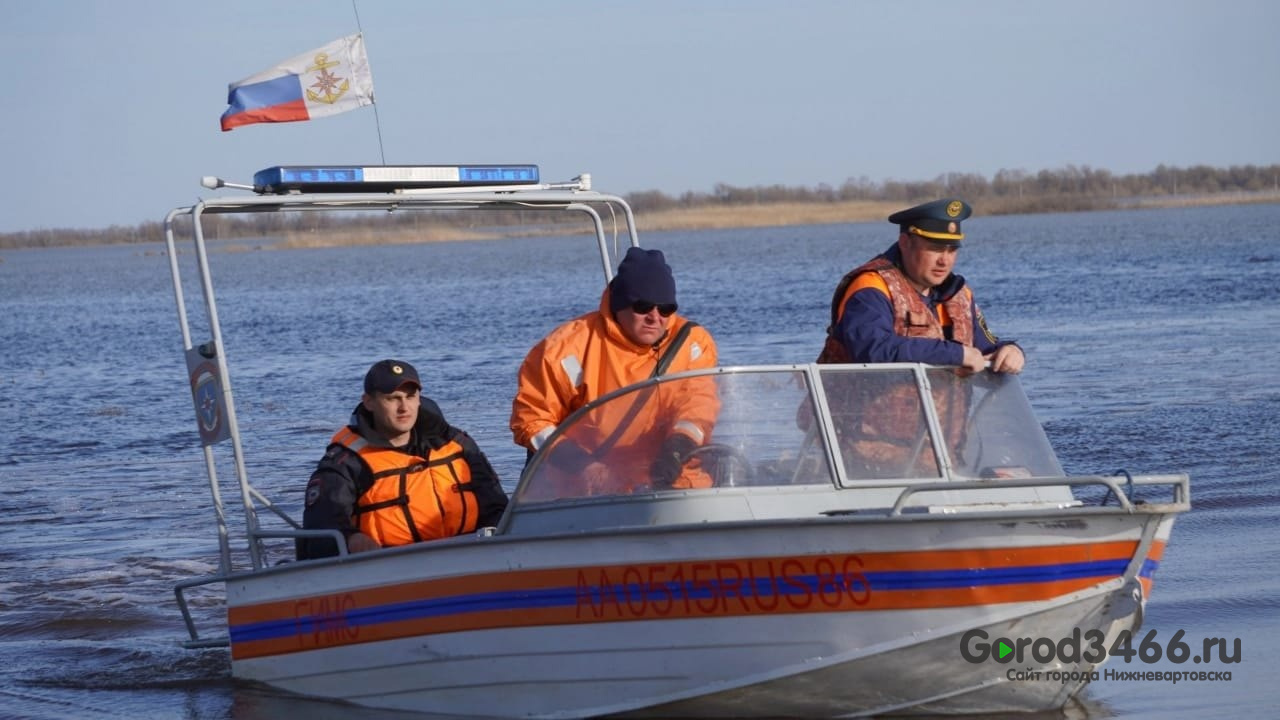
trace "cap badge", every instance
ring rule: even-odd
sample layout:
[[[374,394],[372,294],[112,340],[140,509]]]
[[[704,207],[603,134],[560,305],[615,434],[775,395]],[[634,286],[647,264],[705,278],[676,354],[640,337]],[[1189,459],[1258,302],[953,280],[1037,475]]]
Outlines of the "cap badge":
[[[399,365],[391,365],[391,370],[394,374],[399,375],[403,373],[403,368]]]
[[[946,209],[946,212],[949,217],[956,217],[960,215],[963,209],[963,203],[957,200],[949,203]],[[953,228],[951,232],[955,232]]]
[[[955,234],[957,233],[957,224],[954,222],[950,222],[948,225],[948,233]]]

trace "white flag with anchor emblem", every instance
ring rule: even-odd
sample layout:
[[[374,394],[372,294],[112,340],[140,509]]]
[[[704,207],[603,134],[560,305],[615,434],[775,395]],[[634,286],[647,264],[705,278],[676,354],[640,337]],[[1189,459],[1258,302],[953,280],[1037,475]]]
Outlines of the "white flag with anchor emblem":
[[[229,85],[228,108],[221,117],[221,128],[225,131],[247,124],[301,121],[341,113],[374,103],[373,83],[362,35],[358,33],[334,41],[324,46],[281,62],[273,67]]]

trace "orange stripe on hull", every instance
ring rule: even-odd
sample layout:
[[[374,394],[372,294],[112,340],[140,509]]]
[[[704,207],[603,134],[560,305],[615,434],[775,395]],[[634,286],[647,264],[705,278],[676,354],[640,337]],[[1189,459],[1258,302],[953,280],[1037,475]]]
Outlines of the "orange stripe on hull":
[[[416,582],[230,608],[233,658],[238,659],[430,634],[499,628],[683,618],[957,607],[1046,600],[1088,588],[1122,574],[1138,543],[1120,542],[1058,546],[729,559],[700,562],[633,564],[494,573]]]

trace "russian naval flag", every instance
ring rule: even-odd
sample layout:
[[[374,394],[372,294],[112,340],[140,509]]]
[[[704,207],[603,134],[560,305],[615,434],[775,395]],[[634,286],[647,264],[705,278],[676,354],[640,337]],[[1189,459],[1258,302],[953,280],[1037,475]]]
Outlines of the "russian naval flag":
[[[221,127],[224,132],[247,124],[303,121],[344,112],[374,103],[373,81],[361,33],[357,33],[334,41],[322,47],[286,60],[273,67],[229,85],[228,107],[221,117]]]

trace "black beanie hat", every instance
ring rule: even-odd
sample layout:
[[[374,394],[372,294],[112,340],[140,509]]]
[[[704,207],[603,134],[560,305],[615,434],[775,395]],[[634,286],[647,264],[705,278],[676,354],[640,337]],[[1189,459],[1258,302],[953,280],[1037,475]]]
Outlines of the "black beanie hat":
[[[610,309],[614,313],[638,301],[650,302],[659,305],[676,304],[676,290],[673,275],[661,251],[630,247],[619,265],[617,273],[609,285],[611,290]]]

